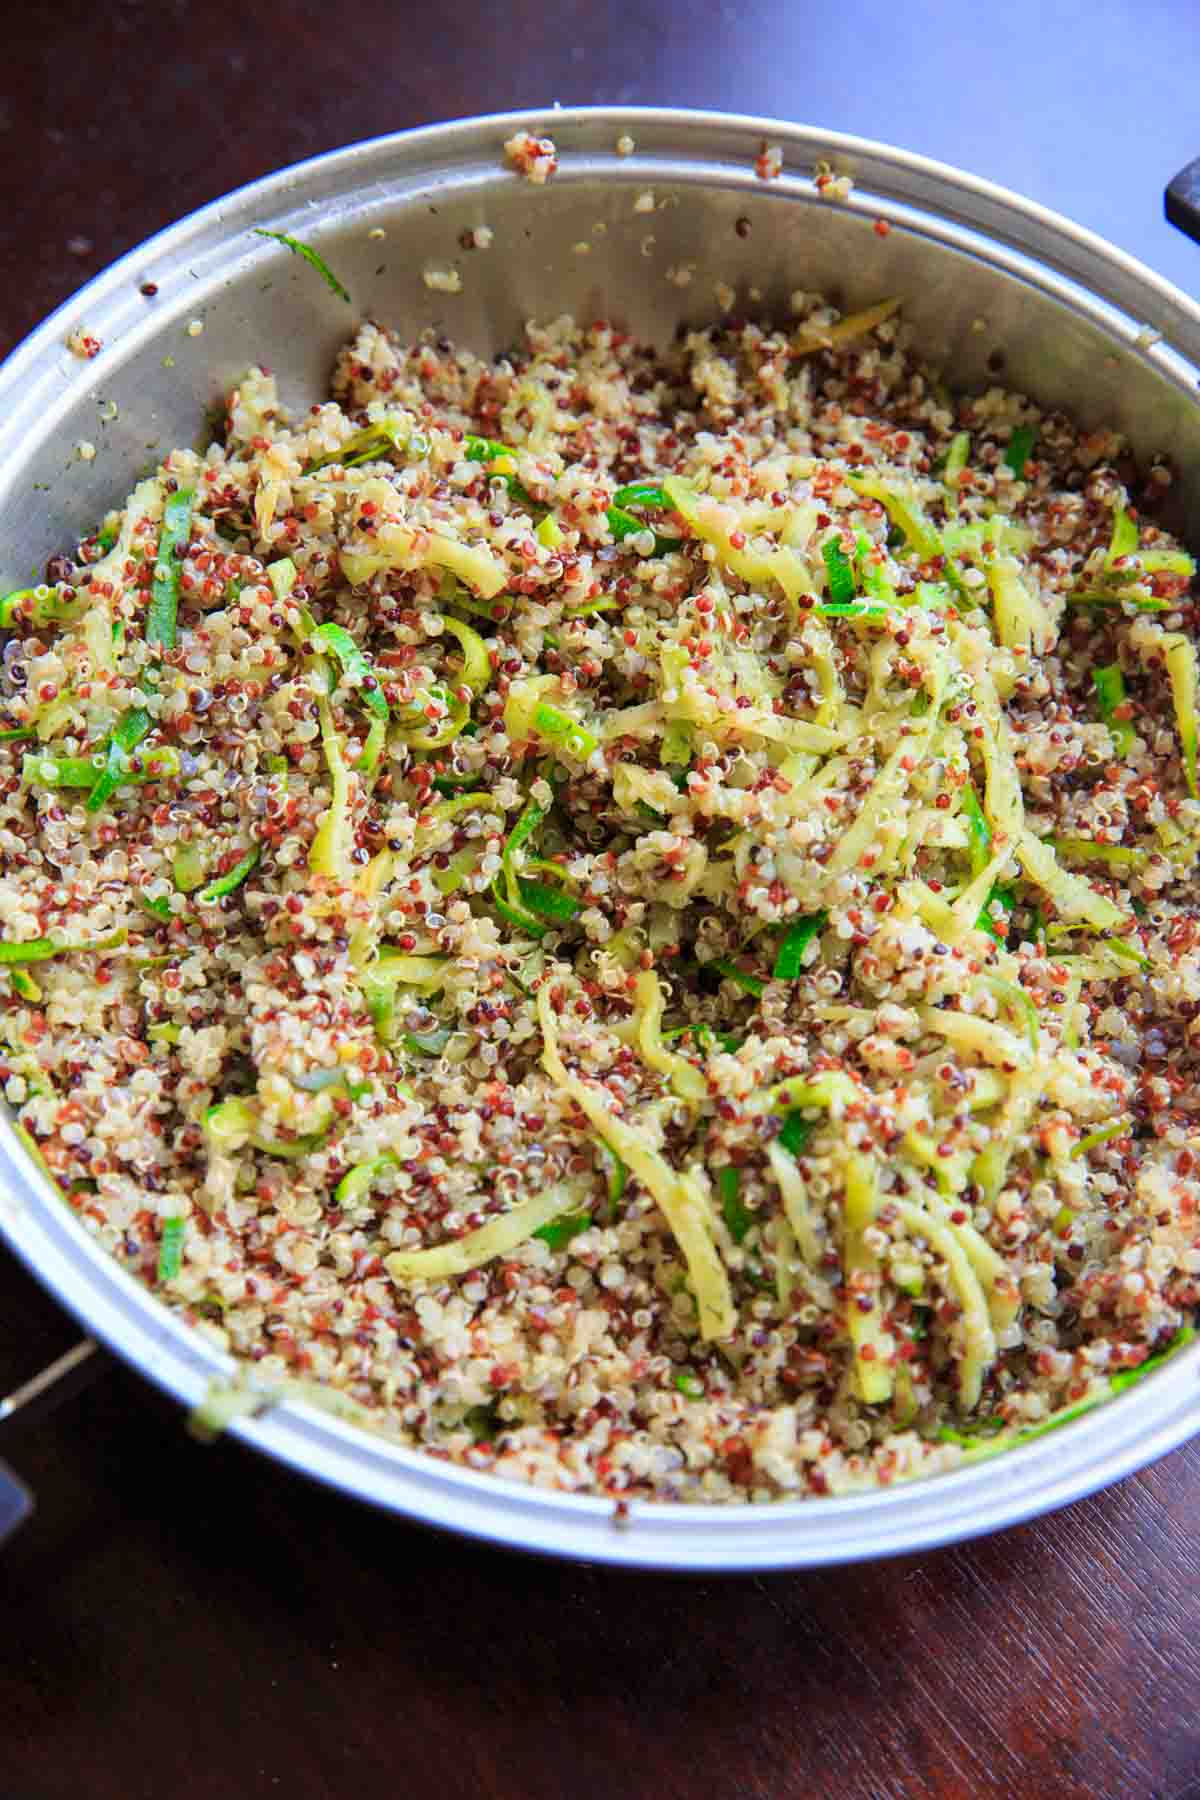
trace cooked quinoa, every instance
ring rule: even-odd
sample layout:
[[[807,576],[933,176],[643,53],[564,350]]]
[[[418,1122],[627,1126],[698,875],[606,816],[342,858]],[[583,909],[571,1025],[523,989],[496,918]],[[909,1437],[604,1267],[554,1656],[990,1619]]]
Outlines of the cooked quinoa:
[[[487,363],[428,336],[409,346],[367,323],[336,364],[332,400],[292,417],[261,369],[231,392],[218,442],[174,453],[37,587],[5,598],[0,820],[5,1091],[31,1147],[98,1241],[196,1329],[251,1368],[254,1393],[307,1392],[425,1452],[512,1479],[627,1498],[745,1501],[842,1492],[952,1468],[1102,1398],[1188,1335],[1198,1296],[1200,930],[1193,562],[1154,520],[1171,487],[1165,463],[1137,476],[1121,442],[997,389],[956,402],[913,356],[893,302],[846,320],[811,295],[786,331],[731,320],[659,354],[604,324],[530,327],[522,352]]]

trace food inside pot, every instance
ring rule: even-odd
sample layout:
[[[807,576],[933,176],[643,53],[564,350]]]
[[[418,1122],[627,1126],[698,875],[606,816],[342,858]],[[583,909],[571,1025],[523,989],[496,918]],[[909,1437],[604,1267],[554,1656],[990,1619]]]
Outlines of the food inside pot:
[[[1133,475],[1121,442],[1001,390],[956,399],[920,364],[894,302],[846,319],[810,295],[786,328],[732,321],[656,353],[603,324],[532,327],[520,352],[492,361],[365,324],[336,364],[331,401],[294,416],[257,368],[231,393],[218,442],[172,453],[43,583],[3,599],[4,1083],[27,1143],[102,1244],[253,1375],[248,1392],[318,1395],[406,1443],[496,1474],[579,1491],[720,1502],[844,1492],[950,1468],[1048,1429],[1136,1378],[1191,1335],[1200,1259],[1195,1019],[1200,1016],[1195,563],[1154,518],[1171,485],[1166,463]]]

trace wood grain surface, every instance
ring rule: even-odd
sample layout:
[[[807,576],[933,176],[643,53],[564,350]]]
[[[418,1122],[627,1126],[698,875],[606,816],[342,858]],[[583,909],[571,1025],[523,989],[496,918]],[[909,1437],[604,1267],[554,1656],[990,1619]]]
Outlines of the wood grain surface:
[[[1054,1518],[966,1548],[833,1574],[687,1581],[533,1562],[423,1532],[351,1505],[224,1443],[206,1451],[185,1437],[176,1411],[127,1371],[115,1369],[49,1419],[5,1433],[2,1451],[37,1494],[38,1512],[0,1554],[0,1800],[333,1800],[367,1794],[534,1800],[651,1795],[661,1800],[990,1800],[1200,1800],[1199,1445]],[[1200,75],[1192,5],[1006,5],[953,27],[945,6],[850,5],[831,15],[797,4],[586,5],[426,8],[376,0],[28,5],[9,0],[0,37],[0,350],[119,253],[197,204],[275,167],[340,143],[416,122],[551,100],[689,103],[804,116],[943,155],[1063,206],[1184,280],[1191,250],[1157,223],[1162,185],[1200,146],[1185,98]],[[77,1329],[22,1271],[0,1257],[0,1393],[75,1341]],[[1124,85],[1121,107],[1093,103],[1117,67]]]

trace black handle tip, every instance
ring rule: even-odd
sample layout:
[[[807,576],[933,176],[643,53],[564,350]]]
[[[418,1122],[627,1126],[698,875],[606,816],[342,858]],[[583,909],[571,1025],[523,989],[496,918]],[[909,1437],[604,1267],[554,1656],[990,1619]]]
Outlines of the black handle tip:
[[[1200,158],[1196,158],[1177,174],[1166,189],[1164,199],[1165,214],[1168,221],[1194,240],[1200,242]]]

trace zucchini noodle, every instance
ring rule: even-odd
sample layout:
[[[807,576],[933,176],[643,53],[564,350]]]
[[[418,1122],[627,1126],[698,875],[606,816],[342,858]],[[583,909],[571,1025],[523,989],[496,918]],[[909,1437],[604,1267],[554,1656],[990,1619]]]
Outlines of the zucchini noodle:
[[[416,1281],[432,1282],[467,1273],[514,1251],[557,1217],[577,1206],[584,1194],[580,1184],[559,1183],[519,1203],[508,1212],[460,1238],[434,1248],[414,1251],[397,1251],[384,1258],[384,1265],[393,1280],[404,1287]]]
[[[866,1404],[880,1404],[890,1397],[893,1385],[891,1364],[896,1345],[884,1326],[881,1302],[882,1266],[876,1253],[868,1246],[867,1233],[875,1225],[879,1204],[877,1178],[870,1158],[858,1152],[849,1152],[846,1159],[845,1180],[843,1267],[847,1296],[846,1323],[854,1355],[852,1383],[856,1396]]]
[[[703,1075],[684,1057],[667,1049],[662,1040],[661,1031],[664,1008],[664,997],[656,973],[647,969],[637,976],[635,1015],[638,1045],[644,1060],[650,1067],[667,1076],[673,1089],[683,1100],[704,1101],[708,1096],[708,1084]]]
[[[557,1086],[577,1104],[606,1145],[644,1185],[661,1210],[684,1256],[697,1305],[701,1335],[708,1340],[728,1337],[735,1328],[736,1320],[728,1278],[716,1248],[704,1189],[698,1169],[676,1171],[637,1128],[619,1119],[595,1089],[567,1071],[558,1048],[558,1029],[551,1002],[549,982],[544,982],[537,993],[537,1013],[543,1036],[543,1067]]]
[[[996,1357],[997,1345],[982,1284],[969,1256],[959,1237],[947,1223],[913,1201],[898,1198],[894,1203],[899,1217],[912,1237],[924,1239],[946,1266],[953,1295],[961,1309],[962,1358],[959,1367],[960,1403],[964,1411],[972,1411],[979,1402],[983,1379]]]

